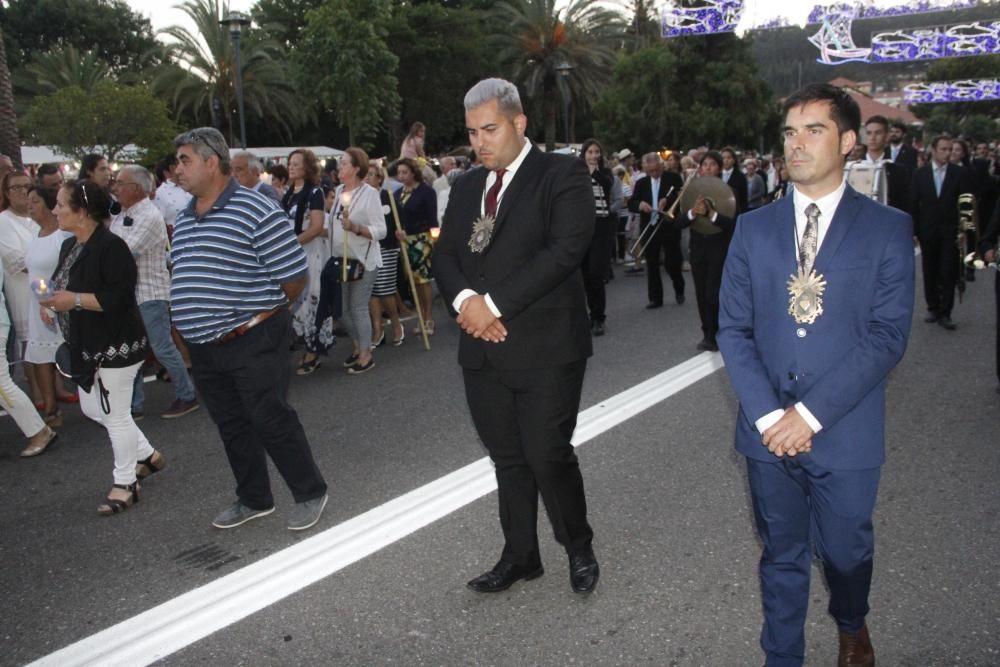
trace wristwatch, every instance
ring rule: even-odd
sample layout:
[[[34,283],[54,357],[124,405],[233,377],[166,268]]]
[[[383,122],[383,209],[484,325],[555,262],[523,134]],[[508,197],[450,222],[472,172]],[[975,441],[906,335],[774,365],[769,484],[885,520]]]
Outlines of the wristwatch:
[[[74,310],[82,310],[81,295],[80,293],[75,293]]]

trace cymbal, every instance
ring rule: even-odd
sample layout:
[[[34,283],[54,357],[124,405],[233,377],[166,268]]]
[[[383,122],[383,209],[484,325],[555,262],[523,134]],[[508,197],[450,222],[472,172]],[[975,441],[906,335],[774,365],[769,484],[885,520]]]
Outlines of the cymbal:
[[[700,176],[692,179],[685,188],[680,198],[679,206],[680,210],[685,212],[691,209],[699,197],[704,197],[719,214],[732,219],[736,213],[736,204],[735,193],[721,178],[712,176]],[[714,224],[708,216],[695,216],[691,226],[692,230],[705,235],[713,235],[722,232],[721,228]]]

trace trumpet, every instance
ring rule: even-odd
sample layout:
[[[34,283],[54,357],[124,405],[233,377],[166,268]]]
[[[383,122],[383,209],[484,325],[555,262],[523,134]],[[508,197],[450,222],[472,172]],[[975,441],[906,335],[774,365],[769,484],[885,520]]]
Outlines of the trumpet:
[[[959,194],[957,203],[958,215],[958,224],[956,240],[959,258],[959,273],[957,284],[959,303],[962,302],[966,286],[965,274],[964,270],[968,265],[968,255],[975,255],[974,249],[977,245],[978,228],[977,221],[977,209],[975,195],[968,193]]]
[[[633,257],[637,257],[641,256],[658,229],[662,221],[659,222],[647,224],[629,250],[629,254]],[[661,209],[654,209],[651,213],[656,213],[662,216],[667,216],[672,217],[673,206],[669,211],[665,211]],[[676,188],[672,185],[663,198],[668,199]],[[676,200],[674,206],[676,206]]]

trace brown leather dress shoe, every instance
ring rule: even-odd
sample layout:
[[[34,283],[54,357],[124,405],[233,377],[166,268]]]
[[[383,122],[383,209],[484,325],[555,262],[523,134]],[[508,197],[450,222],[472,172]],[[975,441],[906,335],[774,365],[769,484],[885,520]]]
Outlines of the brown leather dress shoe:
[[[875,667],[875,657],[868,630],[865,624],[857,633],[851,634],[844,632],[839,633],[839,646],[838,667]]]

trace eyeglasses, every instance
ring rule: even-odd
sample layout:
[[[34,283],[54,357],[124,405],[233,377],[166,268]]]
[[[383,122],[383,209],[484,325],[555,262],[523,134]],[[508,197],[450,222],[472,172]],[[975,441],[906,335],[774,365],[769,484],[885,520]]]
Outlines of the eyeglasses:
[[[9,192],[26,192],[30,189],[30,185],[15,185],[13,186],[9,186],[8,189]]]
[[[213,128],[197,128],[181,134],[175,140],[175,145],[179,146],[184,145],[203,145],[207,147],[222,160],[227,161],[230,159],[224,137],[218,131]]]

